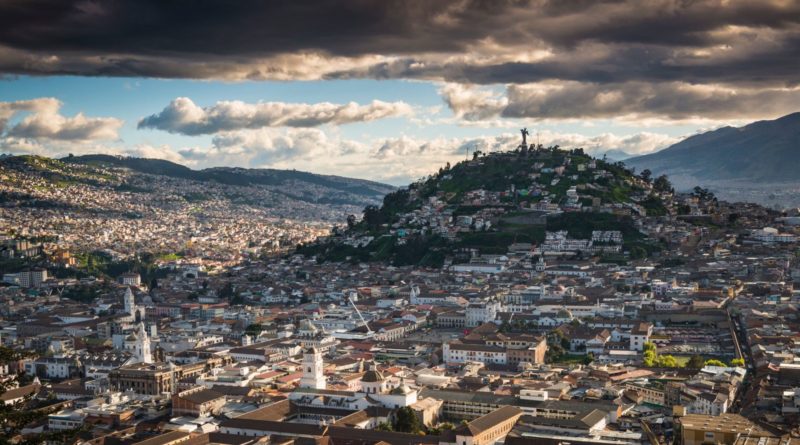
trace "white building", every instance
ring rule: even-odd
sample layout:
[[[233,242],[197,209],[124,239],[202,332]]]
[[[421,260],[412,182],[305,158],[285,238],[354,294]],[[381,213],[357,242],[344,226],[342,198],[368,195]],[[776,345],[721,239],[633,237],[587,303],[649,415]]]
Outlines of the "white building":
[[[316,348],[312,346],[307,349],[304,353],[302,365],[303,371],[303,375],[300,381],[299,385],[301,388],[324,389],[326,388],[326,380],[324,374],[324,365],[321,352]]]
[[[393,409],[412,405],[417,402],[418,391],[407,386],[403,380],[385,378],[373,363],[370,368],[361,378],[360,391],[346,391],[328,390],[324,388],[324,378],[322,374],[323,362],[321,354],[316,351],[307,351],[304,357],[303,366],[303,374],[300,385],[289,395],[289,399],[297,405],[322,408],[332,408],[356,410],[361,410],[374,406],[380,406]]]
[[[122,274],[119,278],[119,282],[124,285],[129,286],[134,286],[139,287],[141,284],[141,279],[140,274],[131,272]]]
[[[443,344],[443,359],[445,363],[454,365],[472,362],[478,362],[486,364],[495,364],[504,365],[508,363],[508,356],[507,351],[504,347],[474,344],[465,344],[458,342],[452,342]]]
[[[144,324],[140,322],[137,331],[128,336],[125,341],[125,349],[130,351],[133,355],[134,359],[133,363],[153,363],[153,359],[151,351],[151,345],[150,340],[145,328]]]
[[[497,300],[491,299],[493,300],[471,303],[467,307],[465,312],[466,320],[466,327],[476,327],[488,322],[494,321],[497,317],[497,313],[503,309],[501,305]]]

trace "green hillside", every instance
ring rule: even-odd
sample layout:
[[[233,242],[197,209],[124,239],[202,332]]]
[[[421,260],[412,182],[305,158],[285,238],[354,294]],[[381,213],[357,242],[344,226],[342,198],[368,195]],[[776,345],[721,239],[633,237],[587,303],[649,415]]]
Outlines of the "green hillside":
[[[645,216],[660,216],[667,213],[667,207],[649,178],[636,176],[621,164],[591,158],[580,149],[570,150],[551,147],[532,151],[497,152],[486,155],[476,152],[471,160],[441,168],[436,174],[387,195],[382,206],[367,206],[360,222],[351,217],[348,227],[336,231],[334,236],[310,245],[300,246],[298,252],[316,256],[321,261],[389,261],[396,265],[414,264],[440,266],[447,256],[457,257],[474,248],[483,253],[505,253],[512,243],[542,243],[546,231],[566,230],[573,237],[590,237],[593,230],[621,230],[625,239],[625,247],[631,254],[640,256],[655,250],[634,227],[634,219]],[[669,183],[662,178],[658,183],[665,193],[669,191]]]

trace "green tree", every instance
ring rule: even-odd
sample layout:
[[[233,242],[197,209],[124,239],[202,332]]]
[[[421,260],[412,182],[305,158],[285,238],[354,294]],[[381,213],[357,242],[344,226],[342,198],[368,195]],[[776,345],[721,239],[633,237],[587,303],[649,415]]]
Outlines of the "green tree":
[[[662,175],[657,177],[653,183],[653,187],[656,191],[660,192],[664,192],[664,193],[672,191],[672,185],[668,179],[667,175]]]
[[[709,359],[703,364],[706,366],[716,366],[725,367],[726,365],[725,363],[719,360],[715,359]]]
[[[421,423],[413,410],[409,407],[402,407],[397,410],[395,421],[393,426],[395,431],[417,434],[423,431]]]
[[[733,367],[743,367],[745,364],[745,362],[743,358],[735,358],[730,361],[730,365]]]
[[[257,324],[251,324],[247,326],[245,330],[245,334],[251,336],[255,337],[259,335],[262,331],[263,329],[262,325],[255,323]]]
[[[225,285],[220,289],[219,294],[219,298],[222,299],[229,299],[234,296],[234,288],[232,282],[229,281],[225,283]]]
[[[371,229],[378,229],[385,221],[384,216],[379,207],[375,205],[369,205],[364,208],[363,214],[363,220],[367,227]]]
[[[675,357],[671,355],[661,355],[656,358],[656,363],[658,367],[664,367],[673,368],[678,367],[678,363]]]
[[[702,368],[705,362],[704,358],[702,356],[698,355],[692,355],[686,365],[687,367],[692,368]]]
[[[643,354],[643,365],[646,367],[651,367],[656,366],[656,361],[657,357],[655,352],[652,350],[645,350]]]
[[[434,427],[428,429],[428,433],[431,435],[439,435],[446,431],[455,429],[455,425],[449,422],[443,422]]]
[[[389,432],[394,431],[392,426],[390,423],[386,422],[380,422],[376,428],[376,430],[380,431]]]

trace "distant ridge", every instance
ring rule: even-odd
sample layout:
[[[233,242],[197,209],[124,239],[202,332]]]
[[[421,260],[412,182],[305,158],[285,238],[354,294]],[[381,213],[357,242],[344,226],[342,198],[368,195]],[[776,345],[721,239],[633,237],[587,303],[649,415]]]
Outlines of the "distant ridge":
[[[318,185],[324,187],[349,193],[379,198],[395,189],[393,186],[372,181],[328,175],[322,175],[294,170],[264,169],[254,169],[219,167],[200,170],[194,170],[180,164],[160,159],[127,157],[99,154],[72,156],[59,159],[63,162],[88,165],[107,165],[124,168],[143,173],[152,174],[204,182],[212,181],[224,184],[244,186],[251,185],[278,185],[294,180]]]
[[[800,182],[800,111],[774,120],[758,121],[740,128],[726,127],[693,136],[656,153],[630,158],[624,161],[626,165],[639,171],[650,169],[654,175],[666,174],[677,187],[688,187],[734,181],[741,185],[761,185],[775,183]]]
[[[165,160],[95,154],[57,159],[34,155],[0,156],[0,175],[9,171],[16,177],[42,181],[57,189],[79,184],[94,189],[101,189],[110,194],[121,193],[140,193],[171,194],[179,200],[194,202],[217,199],[230,206],[246,205],[267,210],[267,214],[290,215],[299,220],[315,221],[344,219],[346,215],[357,212],[367,205],[380,203],[386,194],[396,191],[396,187],[366,180],[316,174],[293,170],[230,168],[213,168],[197,170]],[[12,183],[6,200],[28,205],[33,198],[25,183]],[[52,205],[59,205],[56,198]]]

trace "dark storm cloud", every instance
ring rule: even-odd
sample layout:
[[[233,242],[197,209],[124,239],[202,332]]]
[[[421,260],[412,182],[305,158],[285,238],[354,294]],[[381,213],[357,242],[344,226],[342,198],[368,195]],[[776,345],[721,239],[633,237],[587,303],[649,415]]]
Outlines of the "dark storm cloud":
[[[354,77],[428,78],[481,83],[526,83],[549,79],[607,82],[677,79],[701,82],[749,81],[796,83],[800,51],[800,3],[758,1],[578,1],[382,0],[261,2],[252,0],[226,1],[174,1],[122,0],[102,2],[51,0],[13,0],[0,3],[0,70],[7,73],[102,75],[242,79]],[[549,51],[550,57],[532,61],[520,60],[519,54],[534,48]],[[448,61],[445,55],[463,55]]]
[[[626,114],[678,119],[701,114],[725,118],[793,111],[800,74],[800,2],[775,0],[619,0],[599,1],[577,0],[426,0],[210,1],[114,0],[109,1],[9,0],[0,2],[0,74],[115,76],[241,80],[285,80],[353,78],[419,79],[464,84],[507,84],[504,97],[469,94],[453,88],[443,99],[459,118],[471,121],[494,117],[600,117]]]

